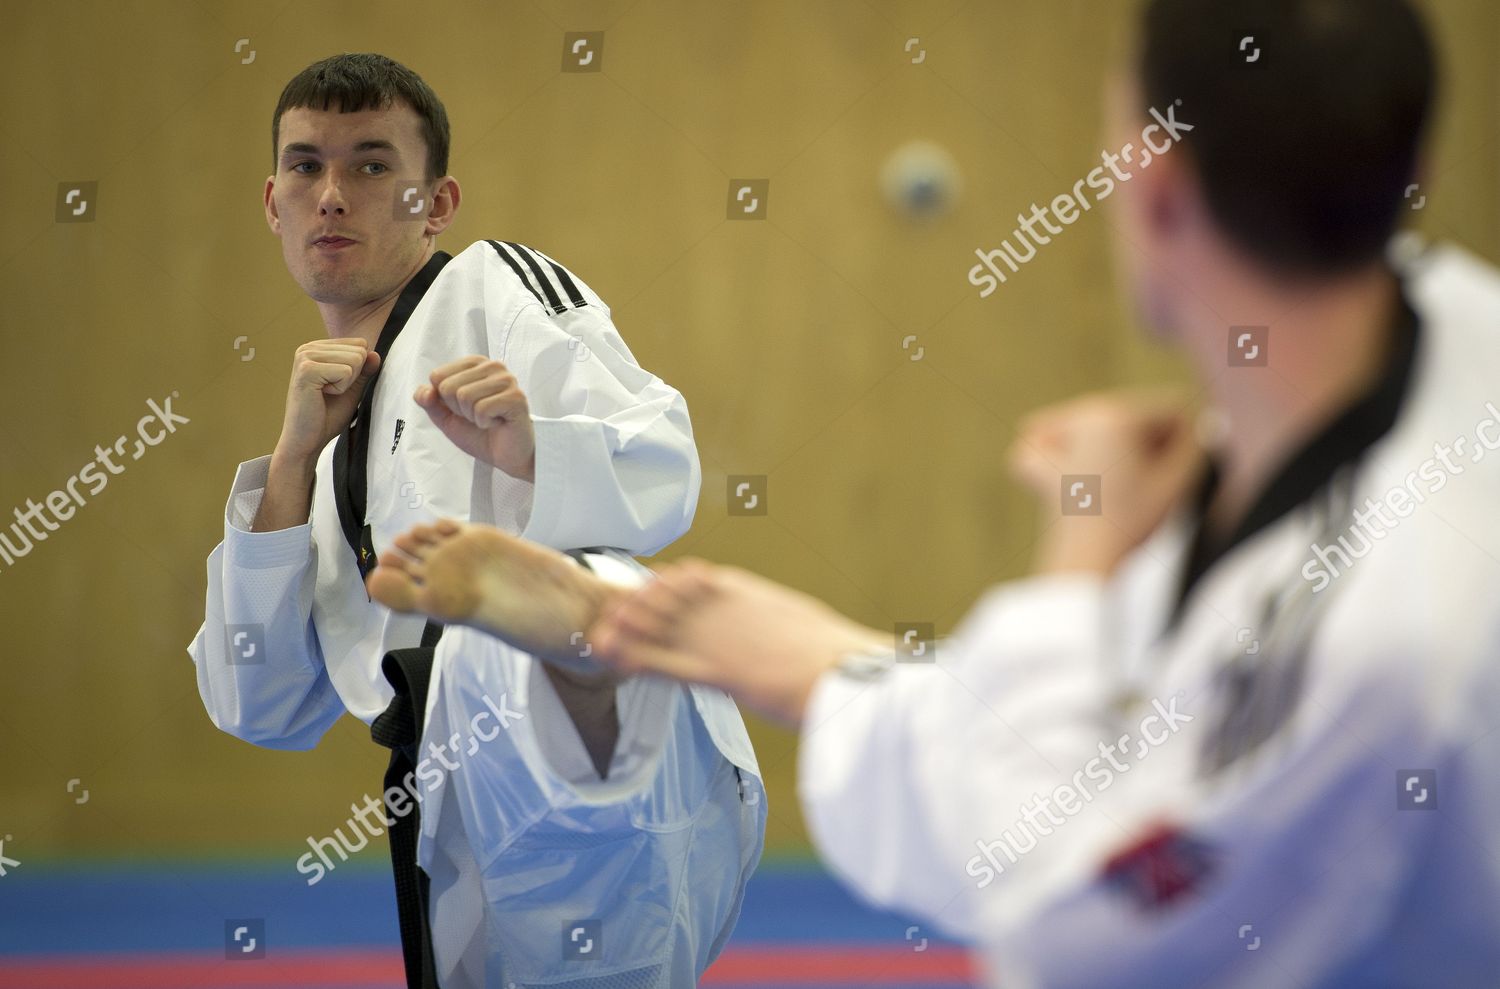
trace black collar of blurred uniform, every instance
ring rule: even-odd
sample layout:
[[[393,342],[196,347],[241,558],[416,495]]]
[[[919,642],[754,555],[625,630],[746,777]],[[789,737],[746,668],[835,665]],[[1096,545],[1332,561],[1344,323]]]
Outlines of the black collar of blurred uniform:
[[[1192,509],[1192,538],[1167,629],[1175,626],[1194,587],[1213,565],[1240,544],[1312,498],[1345,466],[1353,463],[1389,431],[1399,418],[1409,392],[1413,365],[1422,334],[1421,320],[1409,301],[1405,280],[1398,277],[1397,301],[1390,331],[1390,353],[1385,369],[1371,387],[1349,405],[1285,461],[1279,472],[1265,485],[1229,538],[1215,542],[1208,534],[1204,515],[1217,489],[1221,474],[1218,462],[1211,456]]]

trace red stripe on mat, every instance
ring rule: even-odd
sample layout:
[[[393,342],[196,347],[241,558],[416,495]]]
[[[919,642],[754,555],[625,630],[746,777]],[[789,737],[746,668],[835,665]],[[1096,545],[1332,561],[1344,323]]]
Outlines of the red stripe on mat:
[[[977,982],[978,972],[966,951],[950,947],[930,946],[919,952],[910,947],[787,945],[755,945],[727,949],[703,977],[701,984],[707,986],[749,982],[759,985],[810,984],[876,986],[915,982],[967,985]]]
[[[207,989],[211,987],[255,987],[279,985],[298,986],[307,989],[366,989],[373,986],[400,986],[403,982],[401,953],[386,950],[300,951],[276,951],[264,958],[231,960],[195,953],[166,953],[6,958],[0,964],[0,989],[85,989],[90,986],[111,989]]]
[[[308,989],[367,989],[399,986],[404,982],[400,952],[383,950],[306,951],[283,950],[261,959],[231,960],[187,953],[92,955],[83,958],[55,956],[13,957],[0,960],[0,989],[198,989],[294,985]],[[727,949],[701,980],[704,987],[749,983],[757,985],[820,984],[834,986],[878,986],[912,982],[970,984],[977,981],[977,972],[965,951],[936,945],[920,952],[911,949],[868,946],[827,947],[799,944],[747,946]]]

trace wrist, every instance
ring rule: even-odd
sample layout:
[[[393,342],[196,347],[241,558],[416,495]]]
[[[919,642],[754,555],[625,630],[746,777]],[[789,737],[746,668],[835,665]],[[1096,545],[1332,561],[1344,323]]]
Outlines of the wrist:
[[[523,481],[534,484],[536,479],[536,461],[534,451],[521,469],[514,476]]]
[[[1119,545],[1118,532],[1110,522],[1102,518],[1063,518],[1054,523],[1043,539],[1037,555],[1034,570],[1037,574],[1085,573],[1106,577],[1112,573],[1128,553],[1128,549]]]
[[[271,456],[269,467],[269,473],[284,482],[304,483],[310,487],[315,477],[317,458],[317,454],[307,454],[288,451],[279,442]]]

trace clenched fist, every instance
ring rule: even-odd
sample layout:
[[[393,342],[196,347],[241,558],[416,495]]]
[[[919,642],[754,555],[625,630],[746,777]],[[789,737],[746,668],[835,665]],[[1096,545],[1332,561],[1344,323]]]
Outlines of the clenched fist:
[[[1109,575],[1130,552],[1150,536],[1198,477],[1206,461],[1183,396],[1168,392],[1122,391],[1093,394],[1041,410],[1024,420],[1010,454],[1010,466],[1019,479],[1041,497],[1044,514],[1050,519],[1039,550],[1038,569],[1043,572],[1088,572]],[[1061,478],[1065,475],[1097,475],[1100,479],[1100,513],[1096,515],[1061,515]]]
[[[380,367],[380,358],[362,337],[320,339],[300,346],[295,353],[281,435],[270,460],[262,499],[252,524],[253,531],[273,531],[306,524],[310,517],[311,495],[317,459],[324,448],[347,427],[368,383]]]
[[[477,355],[463,358],[438,368],[431,373],[430,383],[417,388],[414,399],[427,413],[435,425],[464,452],[521,480],[535,481],[535,435],[527,400],[514,375],[499,361]]]
[[[366,384],[379,368],[380,358],[361,337],[323,339],[303,344],[295,352],[282,432],[276,451],[280,457],[292,462],[313,461],[328,442],[339,435],[349,424]]]

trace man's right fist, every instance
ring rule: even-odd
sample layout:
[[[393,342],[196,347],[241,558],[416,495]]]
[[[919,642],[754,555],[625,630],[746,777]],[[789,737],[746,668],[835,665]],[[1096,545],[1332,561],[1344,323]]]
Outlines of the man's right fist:
[[[277,455],[297,461],[314,461],[328,442],[340,434],[350,422],[367,383],[380,367],[380,358],[362,337],[322,339],[304,344],[295,352],[282,432],[277,445]]]
[[[1107,574],[1153,533],[1172,509],[1180,503],[1200,475],[1206,460],[1188,409],[1188,396],[1169,390],[1129,390],[1089,394],[1036,412],[1022,422],[1009,457],[1014,474],[1040,497],[1048,521],[1039,549],[1038,568],[1045,571],[1085,571]],[[1069,475],[1092,475],[1100,478],[1102,503],[1099,516],[1060,515],[1061,479]]]

